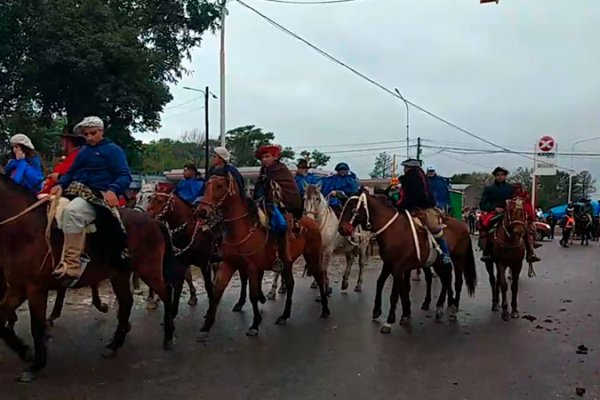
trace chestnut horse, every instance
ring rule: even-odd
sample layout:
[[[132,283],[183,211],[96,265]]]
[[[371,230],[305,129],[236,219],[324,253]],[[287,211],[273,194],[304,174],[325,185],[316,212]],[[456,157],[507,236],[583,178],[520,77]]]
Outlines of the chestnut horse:
[[[190,288],[190,299],[187,304],[193,305],[197,304],[196,291],[192,279],[190,265],[195,265],[201,270],[209,303],[213,295],[213,288],[209,260],[213,247],[214,238],[210,230],[205,226],[193,215],[194,209],[173,192],[174,187],[168,183],[154,186],[154,191],[150,193],[147,188],[140,193],[137,209],[143,210],[153,218],[165,224],[169,231],[176,256],[180,264],[187,266],[186,279]],[[177,308],[182,288],[176,288],[176,306]]]
[[[373,320],[381,316],[381,298],[384,285],[389,275],[393,275],[393,286],[390,298],[390,308],[387,320],[381,329],[381,333],[390,333],[392,324],[396,321],[396,307],[399,295],[402,303],[402,313],[400,324],[408,324],[411,318],[410,287],[410,270],[423,268],[430,255],[430,249],[427,232],[419,226],[415,226],[419,244],[420,258],[417,253],[410,221],[407,215],[399,212],[363,191],[360,195],[348,199],[341,216],[339,230],[342,235],[350,235],[356,226],[361,225],[366,229],[372,230],[378,244],[381,258],[383,262],[383,268],[377,281],[377,288],[373,316]],[[467,225],[450,217],[444,217],[444,222],[447,226],[444,230],[444,237],[448,243],[454,267],[456,298],[452,293],[452,270],[441,264],[439,256],[433,265],[442,283],[442,288],[437,302],[436,319],[440,319],[443,314],[443,308],[447,294],[451,322],[456,319],[464,277],[470,296],[474,294],[477,278],[475,261]]]
[[[250,299],[253,309],[253,322],[245,335],[256,336],[262,319],[257,303],[266,301],[261,287],[264,270],[271,270],[277,255],[277,240],[262,226],[256,205],[241,192],[232,175],[224,176],[213,175],[206,184],[205,194],[197,210],[197,215],[202,218],[209,218],[219,213],[222,214],[224,229],[222,246],[223,260],[219,266],[215,282],[214,299],[209,309],[198,339],[206,340],[214,323],[218,304],[234,272],[239,271],[243,281],[249,279]],[[287,258],[282,260],[284,264],[282,274],[286,284],[287,294],[284,312],[277,320],[277,324],[285,324],[290,317],[294,282],[292,267],[295,260],[303,254],[308,274],[314,276],[320,290],[322,311],[320,317],[325,318],[330,315],[325,286],[325,275],[321,267],[321,233],[316,222],[304,216],[300,221],[301,232],[295,235],[288,229]]]
[[[492,291],[492,311],[499,311],[499,291],[502,291],[502,312],[501,316],[504,321],[508,321],[510,317],[519,318],[517,301],[519,278],[525,254],[525,243],[527,231],[526,214],[523,205],[523,200],[519,198],[506,200],[506,207],[502,220],[488,240],[492,240],[492,262],[486,262],[486,266]],[[512,281],[511,286],[511,293],[512,297],[511,306],[512,310],[510,316],[508,311],[507,294],[508,285],[506,273],[509,268]],[[495,263],[497,276],[493,272]]]
[[[47,364],[46,335],[46,312],[48,291],[63,288],[65,283],[50,274],[60,258],[62,243],[62,232],[53,232],[51,239],[46,236],[48,221],[45,207],[33,194],[0,174],[0,196],[4,206],[0,209],[0,260],[7,288],[0,304],[0,338],[24,360],[28,359],[28,348],[7,323],[12,319],[16,310],[24,301],[28,300],[31,328],[35,348],[33,362],[21,373],[19,380],[26,382],[32,381]],[[123,208],[120,212],[122,221],[127,231],[127,242],[131,266],[150,287],[157,291],[165,304],[163,346],[168,349],[172,343],[174,327],[171,306],[172,290],[165,277],[173,274],[175,269],[174,258],[170,251],[168,233],[147,215]],[[130,328],[129,321],[133,300],[130,285],[131,268],[125,267],[116,268],[112,266],[115,258],[113,253],[107,251],[105,246],[110,246],[110,239],[99,230],[88,241],[87,252],[91,260],[77,286],[96,286],[105,279],[110,279],[119,304],[118,325],[111,342],[107,345],[103,355],[108,357],[113,356],[122,345]]]

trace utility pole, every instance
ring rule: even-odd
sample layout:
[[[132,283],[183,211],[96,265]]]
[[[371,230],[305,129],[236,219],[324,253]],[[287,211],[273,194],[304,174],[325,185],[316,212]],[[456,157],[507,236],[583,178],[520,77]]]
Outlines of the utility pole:
[[[226,142],[226,105],[225,101],[226,97],[225,90],[225,45],[225,34],[226,0],[222,0],[221,5],[221,24],[220,47],[220,145],[225,148]]]
[[[406,109],[406,152],[407,158],[410,158],[410,146],[409,125],[409,106],[408,102],[397,88],[394,88],[395,91],[403,102],[405,103]]]
[[[392,177],[396,177],[396,156],[397,155],[393,154],[392,171]]]
[[[421,160],[422,150],[421,143],[421,139],[419,136],[417,139],[417,160]]]
[[[204,94],[205,108],[205,178],[208,174],[209,164],[209,96],[212,96],[215,100],[218,97],[211,92],[210,91],[207,85],[204,90],[188,87],[183,87],[183,89],[202,93]]]

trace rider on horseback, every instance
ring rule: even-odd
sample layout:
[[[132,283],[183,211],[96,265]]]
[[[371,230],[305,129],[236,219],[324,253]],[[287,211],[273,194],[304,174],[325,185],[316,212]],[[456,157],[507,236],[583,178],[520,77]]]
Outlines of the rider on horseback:
[[[421,167],[422,163],[421,160],[411,159],[407,159],[400,164],[404,167],[404,174],[401,178],[400,199],[396,205],[400,210],[417,211],[423,211],[425,215],[427,227],[436,240],[442,251],[442,262],[446,265],[451,265],[451,260],[448,246],[443,236],[443,225],[441,221],[441,211],[436,208],[436,203],[427,178]]]
[[[492,241],[488,237],[488,231],[493,228],[501,220],[507,200],[517,197],[524,199],[526,205],[524,208],[527,215],[527,238],[525,242],[527,254],[526,259],[530,264],[541,260],[534,254],[535,241],[535,229],[533,223],[535,216],[531,203],[527,201],[528,193],[524,192],[521,185],[513,186],[506,181],[509,171],[501,167],[496,167],[492,173],[495,179],[493,183],[484,189],[480,203],[480,209],[485,212],[481,217],[480,239],[482,243],[483,254],[481,260],[485,262],[492,261],[491,254]]]
[[[297,170],[294,178],[297,186],[301,197],[303,198],[306,186],[311,184],[316,185],[319,180],[316,175],[309,171],[309,165],[306,159],[299,159],[297,165],[296,164]]]
[[[358,191],[359,187],[358,179],[354,173],[350,171],[349,165],[344,162],[339,162],[335,168],[336,174],[326,177],[321,180],[322,184],[322,191],[323,195],[329,198],[329,204],[337,215],[341,214],[342,207],[345,202],[345,200]]]
[[[85,229],[95,221],[98,209],[112,209],[114,216],[119,202],[118,196],[123,194],[129,187],[132,179],[125,155],[122,149],[104,136],[104,124],[100,118],[92,116],[86,118],[74,127],[74,133],[84,136],[88,144],[82,148],[69,171],[59,179],[58,185],[52,188],[50,194],[60,197],[63,193],[72,200],[65,208],[62,215],[62,229],[64,233],[64,242],[61,260],[53,274],[59,277],[66,276],[76,281],[82,274],[80,258],[85,246]]]
[[[299,232],[298,222],[302,217],[303,213],[302,202],[299,192],[292,174],[285,164],[280,161],[281,147],[277,145],[267,145],[259,148],[256,153],[256,157],[261,160],[262,166],[255,186],[254,197],[255,200],[264,200],[267,205],[279,208],[283,214],[288,213],[292,215],[293,219],[293,231]],[[287,244],[287,231],[282,235],[278,235],[277,239],[279,255],[279,260],[285,260]],[[275,265],[274,272],[278,269]]]

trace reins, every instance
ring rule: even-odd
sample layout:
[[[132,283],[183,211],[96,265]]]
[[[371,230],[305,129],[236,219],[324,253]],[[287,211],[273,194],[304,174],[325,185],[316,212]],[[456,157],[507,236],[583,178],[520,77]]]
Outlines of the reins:
[[[2,221],[0,221],[0,227],[2,226],[18,220],[29,213],[45,203],[51,200],[48,195],[39,200],[22,211],[16,215],[8,218]]]

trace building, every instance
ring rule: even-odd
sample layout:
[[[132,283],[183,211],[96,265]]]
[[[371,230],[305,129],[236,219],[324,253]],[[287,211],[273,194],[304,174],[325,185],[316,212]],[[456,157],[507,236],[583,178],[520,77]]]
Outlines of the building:
[[[483,191],[483,187],[479,185],[475,184],[451,184],[451,190],[462,194],[462,208],[478,208],[481,199],[481,195]]]

